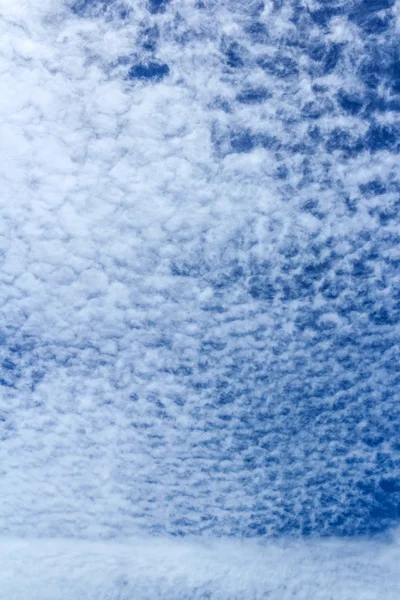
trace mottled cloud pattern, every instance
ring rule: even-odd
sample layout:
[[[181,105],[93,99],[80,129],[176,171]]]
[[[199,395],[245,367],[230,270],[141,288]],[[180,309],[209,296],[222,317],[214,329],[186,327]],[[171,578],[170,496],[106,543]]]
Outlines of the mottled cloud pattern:
[[[400,119],[400,4],[392,0],[203,0],[0,0],[1,135],[0,140],[0,520],[2,536],[106,539],[140,535],[266,537],[374,534],[395,526],[400,516],[399,322],[400,318]]]

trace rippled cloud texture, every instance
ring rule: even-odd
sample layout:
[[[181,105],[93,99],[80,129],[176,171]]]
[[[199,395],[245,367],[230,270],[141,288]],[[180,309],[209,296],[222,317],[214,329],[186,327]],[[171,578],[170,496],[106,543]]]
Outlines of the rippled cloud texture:
[[[392,0],[219,0],[0,0],[0,260],[0,531],[4,538],[91,540],[101,544],[87,551],[126,556],[111,540],[158,535],[191,575],[192,558],[177,557],[171,536],[224,537],[233,570],[240,554],[234,538],[291,538],[343,536],[332,557],[349,548],[361,558],[321,567],[327,578],[320,598],[355,598],[339,590],[331,596],[333,572],[363,564],[375,585],[359,574],[360,598],[394,598],[399,579],[374,563],[374,542],[350,542],[350,536],[368,536],[393,529],[400,518],[400,343],[400,171],[400,4]],[[310,598],[315,589],[298,586],[272,597],[265,579],[250,592],[253,577],[247,577],[248,591],[229,592],[229,598]],[[182,592],[182,598],[226,598],[228,573],[215,566],[218,585]],[[87,598],[132,598],[109,586],[102,596],[87,590]],[[268,550],[245,546],[260,571]],[[75,542],[60,542],[67,573]],[[170,566],[157,574],[171,598]],[[16,561],[35,559],[35,543],[31,541]],[[160,597],[156,584],[137,598]],[[86,567],[102,581],[102,564]],[[304,561],[316,564],[304,540]],[[67,591],[53,592],[52,599],[70,598]],[[290,571],[283,571],[281,585],[289,585]]]

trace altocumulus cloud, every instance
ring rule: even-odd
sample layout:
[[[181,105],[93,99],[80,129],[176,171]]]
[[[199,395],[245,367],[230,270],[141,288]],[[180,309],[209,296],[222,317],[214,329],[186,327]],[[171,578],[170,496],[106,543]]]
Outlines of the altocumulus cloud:
[[[334,1],[260,0],[0,0],[0,191],[0,514],[1,536],[0,598],[50,599],[213,598],[398,598],[400,580],[394,566],[399,552],[395,529],[400,517],[400,366],[400,246],[399,199],[400,101],[399,4],[391,0]]]

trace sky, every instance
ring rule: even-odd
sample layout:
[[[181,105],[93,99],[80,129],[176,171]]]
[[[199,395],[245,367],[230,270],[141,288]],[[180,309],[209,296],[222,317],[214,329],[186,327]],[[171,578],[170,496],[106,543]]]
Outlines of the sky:
[[[391,0],[0,0],[0,475],[0,552],[7,566],[0,573],[8,598],[67,600],[71,598],[115,600],[170,599],[310,598],[399,598],[400,576],[395,572],[400,514],[400,173],[400,2]],[[41,576],[55,559],[47,581]]]

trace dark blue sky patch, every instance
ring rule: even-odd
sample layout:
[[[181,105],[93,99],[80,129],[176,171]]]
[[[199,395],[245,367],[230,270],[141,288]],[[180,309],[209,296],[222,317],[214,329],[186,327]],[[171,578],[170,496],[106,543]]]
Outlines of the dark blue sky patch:
[[[165,12],[171,0],[148,0],[148,9],[151,14],[161,14]]]
[[[355,115],[359,114],[363,106],[363,99],[358,95],[349,93],[341,89],[338,94],[338,101],[341,108],[348,114]]]
[[[317,209],[319,205],[319,201],[316,199],[308,199],[303,203],[301,204],[300,209],[302,212],[306,212],[313,213],[313,211],[317,210]]]
[[[369,128],[364,141],[367,148],[372,152],[376,152],[385,150],[398,153],[400,146],[400,125],[396,123],[390,125],[388,124],[372,123]]]
[[[393,7],[395,3],[395,0],[357,0],[350,12],[349,16],[356,24],[362,27],[366,21],[375,17],[377,12],[387,10]]]
[[[6,387],[10,387],[10,388],[14,387],[13,383],[11,381],[0,376],[0,386]]]
[[[314,124],[313,124],[309,126],[307,133],[308,137],[310,141],[310,145],[315,147],[319,144],[324,140],[324,136],[319,126]]]
[[[154,26],[145,28],[141,31],[140,38],[140,42],[143,49],[149,52],[155,52],[160,33],[159,34],[159,29],[155,24]]]
[[[277,293],[276,289],[268,277],[252,277],[249,281],[249,293],[255,300],[272,301]]]
[[[170,70],[168,65],[164,63],[150,62],[146,64],[141,64],[135,65],[130,69],[128,73],[127,78],[133,80],[138,80],[154,82],[158,82],[165,78],[169,74]]]
[[[289,172],[288,167],[285,165],[280,165],[276,170],[274,176],[278,179],[283,180],[287,179]]]
[[[128,66],[133,62],[134,58],[134,56],[132,55],[128,55],[126,56],[119,56],[114,64],[114,66]]]
[[[361,138],[356,138],[344,129],[336,128],[327,136],[326,145],[325,143],[326,149],[329,153],[336,151],[340,151],[346,157],[354,156],[361,152],[365,149],[363,142]]]
[[[400,206],[394,206],[392,207],[383,207],[377,210],[376,213],[379,220],[379,224],[383,227],[390,225],[392,221],[399,222],[400,218]],[[400,262],[399,265],[400,267]]]
[[[392,93],[396,94],[400,94],[400,53],[392,58],[389,69],[389,73],[390,89]]]
[[[231,148],[233,152],[241,153],[245,153],[250,152],[257,146],[257,137],[249,130],[240,130],[236,131],[233,131],[230,136],[230,142]]]
[[[230,132],[230,151],[236,153],[246,153],[250,152],[256,148],[264,148],[270,150],[278,150],[280,145],[279,141],[275,136],[265,133],[257,132],[253,132],[250,130],[245,129],[245,130],[238,129]]]
[[[205,265],[198,262],[179,261],[181,262],[175,261],[171,263],[170,269],[172,276],[185,277],[197,277],[201,276],[204,272]]]
[[[366,55],[360,63],[359,72],[360,79],[369,92],[377,92],[378,88],[386,91],[392,94],[396,94],[400,93],[400,53],[398,45],[390,42],[384,45],[379,45],[375,43],[369,44],[366,49]]]
[[[400,321],[400,310],[390,310],[386,307],[382,307],[370,313],[369,317],[371,322],[376,325],[380,326],[395,325]]]
[[[340,58],[342,50],[342,46],[339,44],[331,44],[327,49],[327,51],[322,61],[323,65],[323,71],[324,75],[330,74],[336,67]]]
[[[16,364],[8,358],[7,358],[3,360],[2,364],[2,368],[6,370],[12,371],[16,369]]]
[[[335,7],[331,7],[327,6],[320,9],[310,11],[310,14],[312,19],[315,24],[322,28],[327,28],[329,25],[332,18],[338,16],[342,15],[346,10],[342,7],[339,6]]]
[[[349,13],[349,18],[362,30],[364,34],[371,36],[379,36],[386,32],[393,23],[393,15],[387,10],[394,6],[394,0],[363,0],[356,3]]]
[[[368,261],[362,260],[357,260],[353,262],[352,269],[352,275],[357,278],[363,278],[371,276],[374,272],[373,267]]]
[[[246,88],[238,94],[236,98],[239,103],[246,104],[257,104],[265,102],[271,98],[273,94],[266,88],[262,87],[256,87],[252,88]]]
[[[321,62],[324,58],[326,54],[326,50],[327,46],[323,39],[318,38],[307,45],[306,51],[312,60],[317,62]]]
[[[378,36],[384,33],[392,26],[394,21],[392,15],[386,15],[383,17],[376,15],[366,16],[357,20],[358,26],[362,29],[365,34]]]
[[[320,76],[327,75],[333,72],[339,62],[343,49],[343,45],[334,43],[328,44],[319,39],[306,46],[306,51],[314,63],[318,65],[319,70],[314,70],[314,76]]]
[[[379,481],[379,485],[385,494],[391,494],[400,493],[400,478],[383,478]],[[400,495],[398,499],[400,505]]]
[[[72,4],[71,9],[74,13],[80,16],[86,16],[90,15],[94,11],[103,11],[107,9],[113,2],[113,0],[78,0]]]
[[[386,191],[386,187],[380,179],[374,179],[366,183],[359,186],[361,194],[368,198],[370,198],[384,194]]]
[[[282,9],[284,5],[285,0],[272,0],[273,8],[275,12],[276,12]]]
[[[253,44],[264,44],[268,43],[269,39],[268,29],[265,24],[261,22],[256,21],[251,23],[251,25],[247,26],[245,30]]]
[[[395,5],[395,0],[361,0],[358,5],[358,10],[361,12],[377,12],[391,8]]]
[[[324,116],[328,113],[333,111],[333,105],[331,101],[327,98],[320,98],[315,100],[306,102],[301,109],[301,113],[303,117],[310,119],[318,119]]]
[[[8,356],[3,359],[0,365],[0,385],[6,387],[14,387],[17,382],[21,377],[21,369],[17,361],[13,356]]]
[[[265,149],[270,150],[275,150],[273,151],[279,150],[279,149],[281,145],[278,138],[273,135],[266,133],[258,133],[256,137],[257,143],[260,146]]]
[[[380,65],[380,57],[378,56],[373,59],[371,58],[364,59],[360,66],[359,73],[360,79],[369,90],[376,90],[379,85],[382,81],[382,73],[380,72],[382,69]]]
[[[232,69],[239,69],[244,67],[247,53],[244,47],[235,41],[229,42],[224,42],[222,46],[222,50],[223,56],[224,61],[227,66]]]
[[[209,108],[212,109],[216,109],[221,110],[226,113],[231,113],[232,111],[232,106],[229,100],[226,99],[222,97],[217,97],[210,103]],[[215,133],[214,130],[213,132],[212,130],[212,137]]]
[[[290,78],[298,75],[298,66],[296,62],[293,58],[278,53],[274,56],[266,55],[258,60],[257,63],[261,69],[270,75],[273,75],[279,78]]]
[[[126,19],[129,15],[129,8],[121,2],[117,2],[114,0],[78,0],[72,4],[71,9],[77,16],[86,17],[96,17],[106,15],[112,18]]]

